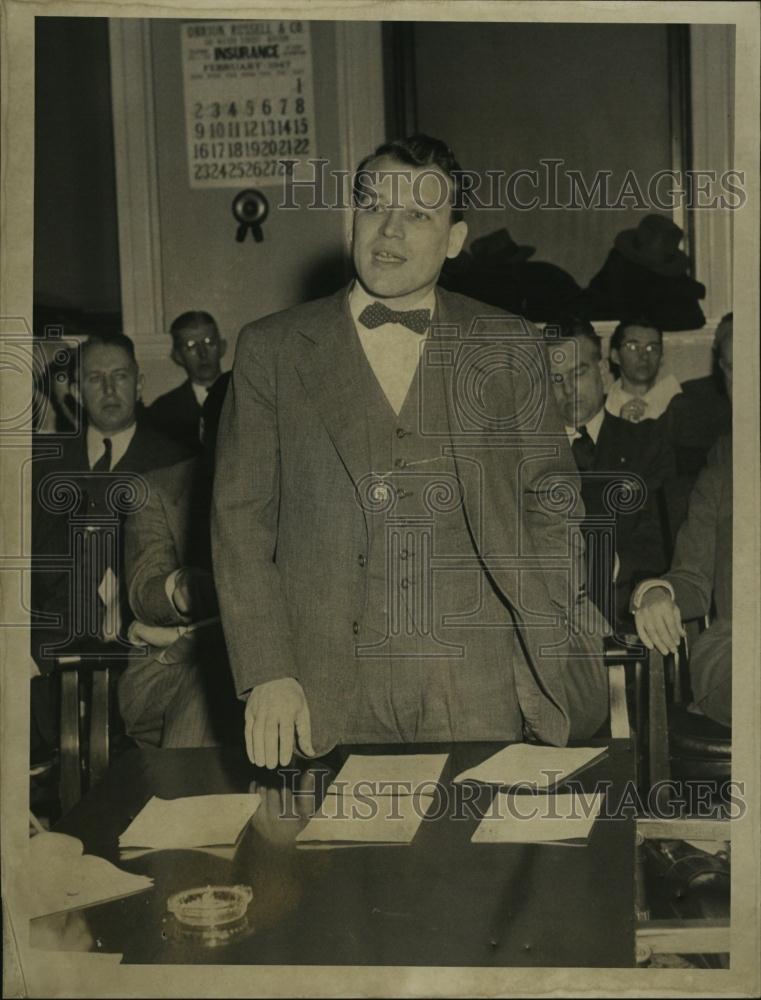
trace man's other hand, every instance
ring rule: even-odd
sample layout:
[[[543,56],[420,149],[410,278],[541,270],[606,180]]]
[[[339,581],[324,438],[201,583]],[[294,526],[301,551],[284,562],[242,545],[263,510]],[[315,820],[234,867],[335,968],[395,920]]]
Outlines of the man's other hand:
[[[248,698],[245,713],[245,738],[248,757],[256,766],[274,769],[279,765],[286,766],[291,760],[296,740],[300,751],[306,756],[315,756],[312,744],[310,714],[303,689],[296,679],[289,677],[266,682],[253,688]]]
[[[638,636],[648,649],[657,649],[661,654],[676,653],[681,639],[685,634],[681,619],[681,614],[669,591],[664,587],[653,587],[643,595],[639,609],[635,612],[635,622]]]

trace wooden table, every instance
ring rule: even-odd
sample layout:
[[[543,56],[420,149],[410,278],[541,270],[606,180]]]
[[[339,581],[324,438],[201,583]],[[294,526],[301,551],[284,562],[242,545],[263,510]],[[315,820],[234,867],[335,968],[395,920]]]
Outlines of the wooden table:
[[[283,787],[299,777],[255,770],[237,750],[133,750],[119,759],[103,780],[55,828],[82,839],[86,852],[100,855],[132,872],[151,876],[156,882],[150,891],[79,912],[94,949],[123,952],[125,963],[173,963],[628,967],[634,965],[634,819],[597,820],[587,846],[471,844],[470,839],[493,793],[481,788],[476,805],[463,802],[463,786],[451,785],[452,776],[488,757],[504,744],[456,744],[353,748],[359,752],[449,752],[441,783],[450,807],[441,816],[422,824],[412,844],[403,846],[365,846],[316,850],[298,848],[293,839],[306,820],[279,816],[284,796],[291,817],[293,801]],[[120,859],[117,838],[152,795],[168,798],[201,794],[248,791],[253,781],[264,800],[231,860],[196,851],[164,851],[128,861]],[[178,936],[176,923],[166,910],[167,898],[175,892],[209,884],[246,884],[253,889],[246,932],[217,948]],[[609,782],[608,809],[633,775],[633,750],[627,740],[610,741],[608,755],[576,780],[587,791],[600,782]],[[352,748],[339,748],[317,767],[330,779]]]

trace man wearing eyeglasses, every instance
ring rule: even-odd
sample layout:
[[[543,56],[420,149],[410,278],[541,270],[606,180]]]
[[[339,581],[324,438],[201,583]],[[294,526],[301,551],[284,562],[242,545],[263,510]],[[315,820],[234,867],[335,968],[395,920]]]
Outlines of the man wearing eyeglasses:
[[[606,408],[611,414],[633,422],[638,422],[645,419],[656,419],[663,415],[672,399],[682,391],[677,379],[670,374],[658,379],[663,353],[663,331],[646,318],[631,318],[620,322],[611,336],[610,347],[610,358],[621,374],[607,395]]]
[[[654,423],[632,421],[612,414],[607,406],[603,379],[607,363],[602,357],[601,338],[587,320],[572,320],[562,331],[559,339],[547,330],[550,367],[555,395],[581,479],[585,513],[584,531],[589,554],[587,592],[613,626],[624,624],[632,586],[645,576],[657,576],[648,567],[667,566],[669,557],[668,523],[660,490],[675,477],[672,448],[663,434],[653,433]],[[614,521],[614,560],[607,558],[607,544],[599,529]],[[630,492],[630,487],[643,492],[639,497]]]
[[[149,408],[149,418],[156,428],[179,443],[194,451],[200,451],[200,420],[202,407],[208,392],[221,373],[221,361],[226,349],[226,341],[221,337],[215,320],[208,312],[193,311],[180,314],[169,327],[172,338],[172,360],[186,371],[188,377],[181,385],[157,398]]]

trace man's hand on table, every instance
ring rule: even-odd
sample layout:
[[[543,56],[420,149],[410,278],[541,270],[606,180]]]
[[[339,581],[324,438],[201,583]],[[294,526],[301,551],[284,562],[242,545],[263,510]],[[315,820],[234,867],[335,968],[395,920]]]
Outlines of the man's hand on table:
[[[310,715],[303,689],[297,679],[288,677],[267,682],[254,687],[248,697],[245,713],[245,738],[248,757],[256,766],[272,769],[287,765],[291,760],[296,746],[307,757],[316,756],[312,744]]]
[[[669,590],[661,586],[654,586],[643,594],[639,608],[635,611],[635,622],[638,636],[648,649],[656,649],[663,655],[676,653],[681,639],[686,634],[682,625],[680,611]]]

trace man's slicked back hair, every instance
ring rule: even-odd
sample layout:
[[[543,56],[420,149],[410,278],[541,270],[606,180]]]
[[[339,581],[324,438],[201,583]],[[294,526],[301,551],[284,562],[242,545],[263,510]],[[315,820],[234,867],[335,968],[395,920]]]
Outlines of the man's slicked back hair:
[[[597,352],[598,358],[602,358],[602,340],[592,324],[589,320],[582,318],[571,318],[562,324],[560,330],[560,339],[566,339],[585,338],[591,342],[595,347]]]
[[[118,347],[126,352],[134,365],[137,367],[137,359],[134,344],[130,337],[123,333],[119,332],[105,334],[95,333],[90,335],[80,346],[78,359],[80,371],[82,366],[87,352],[91,347],[98,346],[113,346]]]
[[[450,147],[441,140],[422,133],[417,133],[408,137],[394,140],[381,144],[375,151],[364,158],[357,166],[354,177],[353,190],[355,204],[362,193],[358,180],[360,174],[377,158],[388,157],[400,163],[417,168],[427,167],[436,168],[449,177],[452,184],[452,203],[451,218],[454,223],[462,220],[465,206],[463,198],[462,169]]]

